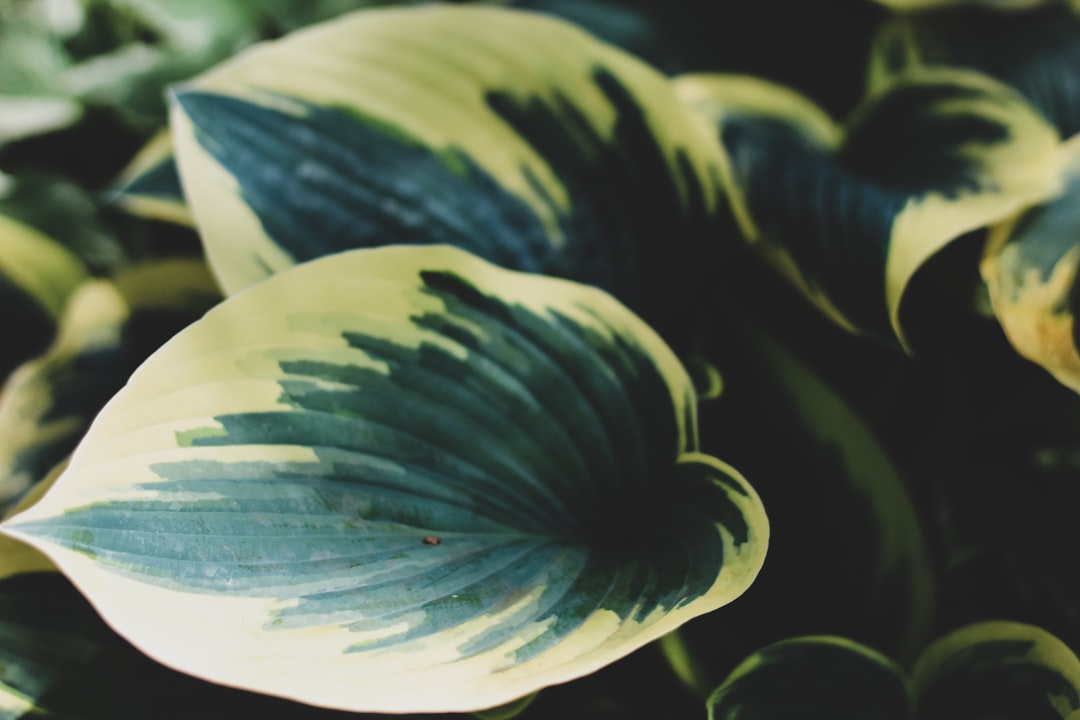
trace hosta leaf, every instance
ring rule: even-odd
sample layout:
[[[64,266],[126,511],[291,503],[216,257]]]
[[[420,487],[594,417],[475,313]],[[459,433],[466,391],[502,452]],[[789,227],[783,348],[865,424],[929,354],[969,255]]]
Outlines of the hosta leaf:
[[[982,720],[986,718],[1005,720],[1073,720],[1080,715],[1080,660],[1063,642],[1040,628],[1011,622],[987,622],[965,627],[942,638],[927,649],[913,670],[913,681],[919,704],[918,720]]]
[[[7,536],[0,534],[0,581],[10,577],[29,573],[58,570],[48,558],[31,546]],[[52,486],[66,467],[66,462],[61,462],[50,470],[42,480],[31,491],[24,494],[20,500],[0,516],[0,520],[6,520],[29,507],[43,496],[45,491]]]
[[[255,48],[177,92],[172,118],[178,165],[186,194],[214,269],[229,294],[290,265],[339,250],[392,243],[457,245],[506,267],[585,281],[608,290],[666,332],[689,305],[717,197],[723,157],[700,126],[677,102],[666,79],[643,63],[563,22],[532,13],[485,7],[429,7],[364,11]]]
[[[117,629],[151,655],[174,667],[215,681],[343,709],[383,712],[469,710],[503,704],[543,686],[589,673],[742,593],[759,570],[767,540],[767,523],[754,491],[728,466],[697,451],[693,387],[673,354],[647,326],[600,290],[555,279],[505,271],[452,247],[359,250],[302,264],[228,300],[174,338],[142,367],[96,420],[64,476],[42,501],[4,527],[50,555]]]
[[[101,625],[86,605],[46,557],[30,546],[6,536],[0,536],[0,720],[15,720],[24,717],[52,717],[45,695],[55,690],[70,667],[83,661],[93,654],[93,642],[88,642],[83,632]],[[55,602],[66,593],[68,598],[74,598],[77,605],[64,607],[62,614],[54,612],[64,604]],[[26,497],[14,511],[25,509],[38,497]],[[42,487],[56,479],[63,468],[57,466]],[[73,628],[79,628],[73,636],[66,633]],[[84,618],[91,622],[81,627]]]
[[[709,699],[709,720],[908,720],[911,716],[910,694],[905,676],[891,660],[864,646],[842,638],[823,636],[796,638],[775,643],[752,655],[739,665]]]
[[[203,262],[177,259],[152,263],[127,271],[111,281],[100,280],[85,282],[72,297],[55,342],[44,355],[21,366],[12,376],[0,400],[0,508],[43,478],[54,465],[69,455],[96,414],[124,384],[133,370],[165,341],[216,303],[220,297]]]
[[[1080,134],[1061,147],[1066,173],[1066,187],[1059,197],[995,227],[989,238],[981,267],[994,311],[1010,341],[1021,355],[1043,366],[1065,385],[1080,393],[1080,352],[1077,347],[1075,316],[1077,312],[1077,269],[1080,264]]]
[[[1054,1],[1024,12],[995,13],[976,7],[899,15],[883,26],[873,41],[869,73],[871,91],[889,83],[895,75],[915,66],[949,66],[971,68],[991,75],[1016,88],[1067,138],[1080,132],[1080,16],[1080,3]]]
[[[810,101],[759,80],[724,76],[687,76],[678,82],[683,99],[712,122],[731,160],[733,206],[745,238],[827,314],[846,328],[880,338],[908,339],[901,304],[912,279],[936,253],[964,233],[984,227],[1056,192],[1060,181],[1056,158],[1057,136],[1018,94],[988,77],[959,70],[927,70],[906,75],[858,108],[842,129],[834,126]]]
[[[702,449],[725,457],[751,477],[771,517],[769,559],[755,583],[739,601],[723,612],[696,618],[677,631],[681,648],[668,641],[667,651],[681,677],[700,693],[711,692],[735,663],[757,648],[785,638],[815,633],[845,636],[870,646],[902,662],[911,662],[930,638],[935,598],[931,564],[919,518],[902,473],[865,417],[856,412],[835,389],[811,371],[801,358],[759,326],[733,319],[714,323],[714,337],[706,352],[724,377],[724,390],[717,400],[700,407]]]
[[[194,222],[184,196],[172,148],[171,133],[163,131],[152,139],[134,159],[120,177],[116,200],[120,206],[135,215],[189,225]]]
[[[143,720],[150,717],[166,720],[184,720],[195,717],[211,720],[232,720],[238,717],[287,717],[291,720],[362,720],[371,716],[321,710],[216,686],[179,674],[152,661],[111,631],[74,587],[58,572],[30,572],[0,578],[0,717],[4,720],[88,720],[106,717],[121,720]]]
[[[5,339],[0,355],[0,383],[15,366],[42,351],[50,342],[69,295],[85,276],[86,270],[80,260],[57,242],[24,224],[0,215],[0,304],[5,310],[2,334]]]
[[[75,720],[107,717],[119,720],[144,720],[149,717],[165,720],[186,720],[195,716],[207,720],[232,720],[238,717],[287,717],[291,720],[362,720],[371,716],[319,710],[280,700],[212,685],[175,672],[152,661],[108,628],[91,606],[45,556],[30,546],[0,533],[0,720],[16,720],[20,718]],[[20,500],[9,516],[31,507],[55,481],[66,466],[62,463]]]

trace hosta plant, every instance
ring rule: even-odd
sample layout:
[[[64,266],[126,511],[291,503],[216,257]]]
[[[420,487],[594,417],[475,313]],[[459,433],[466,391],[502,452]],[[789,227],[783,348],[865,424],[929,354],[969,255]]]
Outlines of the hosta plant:
[[[0,82],[23,72],[17,93],[55,95],[39,126],[0,113],[0,214],[0,291],[9,299],[0,409],[0,717],[346,717],[470,713],[480,718],[799,717],[1067,717],[1074,713],[1080,602],[1070,510],[1080,500],[1075,309],[1074,3],[775,1],[755,5],[534,0],[370,9],[367,2],[18,1],[0,12],[19,21],[28,51],[56,46],[59,75],[11,54],[13,31],[0,29]]]

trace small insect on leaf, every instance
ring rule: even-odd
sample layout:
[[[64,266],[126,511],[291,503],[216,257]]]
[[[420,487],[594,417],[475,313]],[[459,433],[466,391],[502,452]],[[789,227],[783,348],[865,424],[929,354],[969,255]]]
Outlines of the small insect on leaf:
[[[422,539],[424,544],[432,546],[439,545],[441,541],[441,538],[434,536],[426,536]]]

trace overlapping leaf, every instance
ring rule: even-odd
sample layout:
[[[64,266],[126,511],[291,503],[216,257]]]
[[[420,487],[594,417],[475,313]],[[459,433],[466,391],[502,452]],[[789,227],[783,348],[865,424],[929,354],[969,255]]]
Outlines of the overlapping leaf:
[[[52,338],[59,318],[70,295],[85,276],[86,270],[81,261],[59,243],[24,224],[0,215],[0,306],[4,307],[2,333],[5,339],[0,354],[0,383],[20,363],[43,351]]]
[[[883,9],[865,0],[807,3],[802,0],[771,0],[767,2],[702,3],[695,0],[668,0],[660,4],[649,0],[508,0],[508,6],[550,14],[569,20],[593,34],[637,56],[668,75],[713,72],[748,74],[795,88],[819,102],[833,115],[845,115],[861,98],[865,81],[864,67],[870,36],[882,21]]]
[[[724,163],[715,144],[678,102],[664,77],[643,63],[565,23],[533,13],[486,7],[430,7],[360,12],[249,51],[178,91],[172,118],[180,177],[214,269],[229,294],[292,264],[340,250],[394,243],[457,245],[506,267],[584,281],[610,291],[666,334],[692,303]]]
[[[96,414],[124,384],[133,370],[165,341],[216,303],[220,297],[202,261],[177,259],[148,264],[126,272],[111,281],[100,280],[84,283],[72,298],[54,345],[42,356],[21,366],[12,376],[0,401],[0,507],[16,498],[71,453]]]
[[[105,717],[121,720],[143,720],[148,717],[175,720],[196,717],[212,720],[230,720],[240,716],[287,717],[297,720],[360,720],[365,716],[317,710],[271,698],[219,687],[174,672],[148,659],[108,628],[92,607],[44,556],[29,546],[5,536],[0,536],[0,719],[66,720]],[[31,506],[64,468],[59,467],[12,511],[17,512]]]
[[[0,717],[4,720],[60,720],[110,718],[117,720],[186,720],[197,717],[206,720],[233,720],[239,717],[288,718],[292,720],[376,720],[383,717],[313,708],[274,698],[212,685],[175,672],[146,657],[110,630],[76,589],[58,572],[43,572],[0,578]],[[432,716],[398,715],[403,720],[432,720]]]
[[[474,709],[504,703],[545,685],[584,675],[741,594],[760,569],[768,525],[753,490],[728,466],[697,451],[694,390],[674,355],[645,324],[597,289],[550,278],[504,271],[452,247],[359,250],[305,263],[228,300],[171,341],[139,370],[95,422],[64,476],[42,501],[4,527],[48,553],[120,632],[166,664],[224,683],[345,709],[391,711]]]
[[[918,720],[979,720],[990,717],[1006,720],[1074,720],[1080,713],[1080,659],[1059,639],[1037,627],[1013,622],[985,622],[959,629],[940,639],[926,650],[913,671],[913,685],[919,700]]]
[[[116,200],[121,207],[136,215],[173,222],[184,225],[193,225],[190,209],[185,200],[172,148],[171,134],[166,130],[156,135],[132,161],[119,180]]]
[[[822,636],[796,638],[775,643],[752,655],[739,665],[708,700],[709,720],[901,720],[911,718],[911,699],[907,681],[898,667],[886,657],[860,644],[837,637]]]
[[[993,309],[1010,341],[1020,354],[1043,366],[1065,385],[1080,393],[1080,358],[1075,321],[1080,295],[1077,291],[1077,269],[1080,264],[1080,135],[1062,146],[1063,162],[1066,168],[1066,187],[1059,197],[996,227],[988,242],[981,269],[988,288]]]
[[[912,675],[911,690],[900,668],[886,658],[860,644],[834,637],[803,637],[772,644],[747,659],[710,698],[710,720],[860,719],[864,718],[932,720],[1072,720],[1080,709],[1080,660],[1063,642],[1038,627],[1010,622],[982,622],[962,628],[938,640],[922,654]]]
[[[869,74],[871,91],[876,91],[910,68],[944,66],[971,68],[991,75],[1020,91],[1066,138],[1080,131],[1080,4],[1053,0],[1042,3],[1028,3],[1029,9],[1019,12],[992,12],[980,7],[958,8],[933,12],[898,15],[880,29],[873,41]]]
[[[776,338],[743,320],[714,323],[715,337],[708,354],[725,378],[723,394],[700,409],[702,449],[729,459],[750,476],[770,513],[771,531],[769,558],[755,584],[729,610],[695,619],[676,632],[681,641],[667,640],[667,649],[682,678],[701,694],[710,693],[736,662],[755,649],[784,638],[813,633],[839,634],[874,647],[899,661],[910,662],[931,638],[935,593],[930,559],[919,518],[902,473],[864,418]]]
[[[731,160],[733,184],[731,194],[738,222],[747,241],[838,323],[862,334],[905,342],[911,330],[903,326],[902,302],[914,276],[941,250],[964,233],[983,227],[1056,193],[1060,183],[1056,153],[1057,135],[1017,93],[985,76],[958,70],[928,70],[906,75],[861,106],[841,129],[805,98],[755,79],[720,76],[687,76],[678,82],[683,99],[712,121]]]

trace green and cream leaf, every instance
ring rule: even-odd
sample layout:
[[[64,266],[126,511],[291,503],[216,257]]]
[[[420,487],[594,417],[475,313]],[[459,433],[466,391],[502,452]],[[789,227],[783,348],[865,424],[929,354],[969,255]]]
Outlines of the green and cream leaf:
[[[115,201],[120,207],[137,216],[166,221],[188,226],[194,225],[194,221],[184,196],[172,147],[171,133],[166,130],[155,135],[131,162],[118,179]]]
[[[1065,169],[1065,188],[1060,196],[994,227],[987,242],[981,268],[993,310],[1010,342],[1021,355],[1041,365],[1064,385],[1080,393],[1080,350],[1077,346],[1076,317],[1080,297],[1077,293],[1077,270],[1080,265],[1080,134],[1062,145],[1061,152]]]
[[[230,294],[290,265],[341,250],[395,243],[456,245],[507,268],[563,277],[603,287],[665,333],[691,305],[722,194],[723,157],[703,127],[678,102],[666,78],[642,62],[564,22],[537,14],[491,7],[445,6],[364,11],[255,47],[177,91],[171,118],[181,180],[214,271]]]
[[[47,553],[124,636],[167,665],[223,683],[341,709],[386,712],[473,710],[507,703],[541,687],[585,675],[740,595],[759,572],[769,527],[755,493],[733,469],[698,451],[694,389],[681,364],[653,331],[605,292],[568,281],[507,271],[451,247],[398,247],[348,252],[302,264],[229,299],[180,334],[147,361],[99,416],[53,491],[4,529]]]
[[[1056,134],[1018,93],[992,79],[973,72],[939,69],[907,72],[868,100],[839,128],[808,100],[761,80],[723,76],[687,76],[676,81],[683,100],[712,123],[730,159],[732,207],[746,240],[831,318],[850,330],[907,345],[902,307],[913,278],[941,250],[963,234],[984,227],[1054,195],[1061,188]]]
[[[929,12],[897,14],[881,26],[872,41],[868,73],[870,91],[875,92],[893,82],[896,76],[914,68],[935,67],[969,68],[991,75],[1020,92],[1065,138],[1080,133],[1080,12],[1080,2],[1052,0],[1035,4],[1021,12],[989,12],[980,6],[960,7]]]

